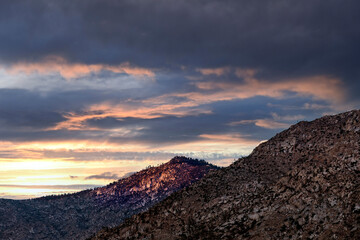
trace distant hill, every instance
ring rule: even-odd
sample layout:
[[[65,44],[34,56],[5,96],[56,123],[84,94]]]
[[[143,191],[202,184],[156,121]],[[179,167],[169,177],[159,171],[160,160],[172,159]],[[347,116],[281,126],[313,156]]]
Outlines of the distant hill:
[[[171,194],[187,186],[200,179],[213,169],[219,168],[202,160],[198,160],[182,157],[175,157],[170,161],[157,167],[151,167],[136,173],[126,178],[117,181],[109,185],[92,190],[87,190],[77,193],[58,196],[51,196],[28,200],[14,200],[0,199],[0,239],[22,240],[27,239],[84,239],[104,227],[109,227],[118,225],[125,219],[148,208]]]
[[[278,134],[266,142],[261,144],[247,157],[240,159],[230,166],[211,173],[193,185],[174,194],[143,213],[134,216],[115,228],[102,230],[93,239],[240,239],[360,239],[360,111],[356,110],[333,116],[326,116],[311,122],[301,122]]]

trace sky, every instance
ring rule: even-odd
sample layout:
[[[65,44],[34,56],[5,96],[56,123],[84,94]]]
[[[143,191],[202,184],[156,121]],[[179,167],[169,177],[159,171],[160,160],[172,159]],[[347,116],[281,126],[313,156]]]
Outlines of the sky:
[[[0,198],[20,199],[75,191],[104,185],[151,165],[155,166],[169,160],[177,154],[202,159],[221,166],[227,166],[239,157],[248,155],[254,147],[295,123],[358,108],[360,104],[360,60],[360,14],[360,2],[353,0],[302,0],[276,0],[270,1],[250,0],[68,0],[1,0],[0,5]]]

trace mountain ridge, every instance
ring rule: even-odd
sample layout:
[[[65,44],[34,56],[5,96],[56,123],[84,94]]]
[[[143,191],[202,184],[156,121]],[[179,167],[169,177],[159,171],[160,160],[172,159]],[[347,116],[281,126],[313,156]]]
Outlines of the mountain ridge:
[[[176,191],[187,186],[200,179],[213,169],[219,169],[215,165],[209,164],[204,161],[178,156],[168,162],[156,167],[151,167],[138,172],[126,178],[120,179],[106,186],[88,190],[81,191],[77,193],[57,196],[47,196],[35,199],[25,200],[14,200],[0,199],[0,239],[83,239],[103,227],[115,226],[118,223],[134,214],[144,210]]]
[[[247,157],[240,159],[228,167],[211,173],[196,183],[170,196],[147,211],[132,217],[116,228],[101,231],[91,239],[360,239],[360,195],[359,191],[360,155],[360,110],[355,110],[333,116],[325,116],[310,122],[299,122],[260,145]]]

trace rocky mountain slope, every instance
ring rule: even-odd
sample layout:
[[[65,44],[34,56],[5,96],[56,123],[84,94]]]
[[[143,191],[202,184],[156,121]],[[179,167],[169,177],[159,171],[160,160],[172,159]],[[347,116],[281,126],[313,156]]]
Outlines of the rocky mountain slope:
[[[206,162],[182,157],[175,157],[167,163],[138,172],[125,179],[121,179],[107,186],[68,195],[46,197],[29,200],[12,200],[0,199],[0,239],[76,239],[84,239],[99,230],[104,226],[110,227],[120,224],[124,219],[144,210],[168,196],[172,193],[187,186],[200,179],[212,169],[217,169],[219,168]]]
[[[261,144],[247,157],[240,159],[230,166],[211,173],[193,185],[174,194],[143,213],[134,216],[115,228],[103,230],[91,239],[360,239],[360,111],[352,111],[333,116],[326,116],[311,122],[301,122],[278,134],[266,142]]]

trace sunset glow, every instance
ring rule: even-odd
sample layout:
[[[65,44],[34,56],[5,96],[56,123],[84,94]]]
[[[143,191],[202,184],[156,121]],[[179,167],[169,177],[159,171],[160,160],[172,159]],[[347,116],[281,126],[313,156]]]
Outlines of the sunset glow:
[[[221,166],[227,166],[240,157],[248,155],[258,144],[295,123],[359,107],[359,73],[357,49],[358,30],[350,29],[355,21],[326,14],[328,5],[312,3],[317,6],[313,8],[301,3],[291,6],[284,4],[236,1],[178,1],[174,4],[167,1],[83,1],[18,1],[0,2],[1,29],[0,52],[0,198],[26,198],[77,191],[107,184],[131,172],[169,161],[173,156],[180,155],[202,159]]]

